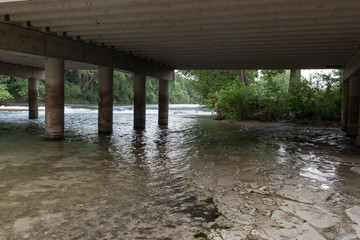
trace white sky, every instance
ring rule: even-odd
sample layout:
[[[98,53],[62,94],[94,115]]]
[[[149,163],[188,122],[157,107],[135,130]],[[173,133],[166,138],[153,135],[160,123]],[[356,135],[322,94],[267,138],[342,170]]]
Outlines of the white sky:
[[[318,72],[319,73],[323,73],[327,74],[332,72],[332,69],[314,69],[310,70],[302,69],[301,71],[301,75],[307,79],[309,79],[310,75],[313,75]]]

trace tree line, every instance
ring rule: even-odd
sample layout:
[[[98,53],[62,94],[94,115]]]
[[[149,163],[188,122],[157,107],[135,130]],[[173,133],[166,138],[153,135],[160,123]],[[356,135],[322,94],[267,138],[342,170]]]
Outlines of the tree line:
[[[216,112],[216,118],[221,119],[241,120],[246,119],[254,119],[268,121],[283,119],[305,123],[312,123],[322,121],[339,121],[341,114],[341,88],[342,70],[334,70],[330,73],[324,74],[318,73],[311,76],[309,80],[301,76],[301,70],[291,70],[203,70],[181,71],[182,74],[188,78],[193,80],[192,82],[195,92],[199,94],[202,103],[205,104]]]
[[[97,103],[98,95],[98,71],[90,70],[70,70],[65,72],[65,103]],[[4,76],[0,76],[0,102],[14,102],[23,103],[28,101],[28,80],[23,78]],[[198,98],[193,88],[193,85],[181,75],[176,72],[175,75],[175,81],[169,83],[169,101],[173,104],[183,104],[196,103],[198,102]],[[113,80],[114,82],[114,103],[119,104],[132,104],[134,96],[133,81],[133,75],[115,71]],[[146,102],[149,104],[154,104],[158,102],[158,80],[156,79],[148,78],[146,82]],[[44,81],[38,81],[38,91],[39,101],[44,103],[45,97],[45,88]]]
[[[268,121],[283,119],[302,122],[335,121],[340,120],[341,108],[341,70],[335,70],[327,74],[315,74],[309,79],[302,78],[300,70],[193,70],[189,71],[175,71],[175,81],[169,84],[169,102],[175,104],[200,103],[206,105],[215,112],[218,119],[230,119],[234,120],[253,119]],[[82,70],[65,71],[65,103],[96,103],[98,95],[98,71]],[[27,84],[27,79],[0,76],[0,102],[26,102],[28,97]],[[122,72],[114,72],[114,104],[133,104],[133,76]],[[158,80],[148,78],[146,84],[146,103],[153,104],[158,102]],[[45,96],[44,81],[39,81],[39,100],[43,103]]]

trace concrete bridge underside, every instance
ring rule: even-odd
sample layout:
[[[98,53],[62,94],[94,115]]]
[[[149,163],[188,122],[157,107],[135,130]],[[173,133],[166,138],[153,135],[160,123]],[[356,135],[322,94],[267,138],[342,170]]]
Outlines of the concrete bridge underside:
[[[15,1],[7,0],[0,0],[0,74],[25,77],[29,78],[29,91],[36,94],[36,79],[46,79],[46,128],[48,138],[62,138],[63,132],[63,104],[63,69],[100,69],[99,100],[99,132],[108,132],[112,130],[112,73],[114,69],[135,74],[135,106],[134,127],[145,128],[144,87],[146,76],[159,78],[160,90],[159,124],[167,124],[168,98],[168,82],[174,80],[173,69],[301,69],[344,68],[344,81],[342,127],[351,136],[357,136],[360,145],[360,106],[359,102],[360,96],[360,1],[356,0],[290,0],[175,0],[171,1],[159,0],[46,0]]]

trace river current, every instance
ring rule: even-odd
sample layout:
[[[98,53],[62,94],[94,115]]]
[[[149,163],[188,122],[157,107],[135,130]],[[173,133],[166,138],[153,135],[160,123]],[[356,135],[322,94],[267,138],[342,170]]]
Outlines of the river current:
[[[357,185],[360,180],[360,152],[337,126],[324,128],[300,127],[283,123],[237,123],[213,120],[209,111],[197,105],[170,105],[169,127],[157,126],[157,105],[147,105],[147,115],[146,130],[133,130],[133,112],[130,106],[114,106],[114,132],[110,135],[98,135],[97,130],[97,106],[69,106],[65,108],[65,141],[44,141],[44,108],[40,107],[39,120],[28,120],[27,107],[0,107],[0,239],[191,239],[195,238],[226,239],[356,239],[360,232],[360,190]]]

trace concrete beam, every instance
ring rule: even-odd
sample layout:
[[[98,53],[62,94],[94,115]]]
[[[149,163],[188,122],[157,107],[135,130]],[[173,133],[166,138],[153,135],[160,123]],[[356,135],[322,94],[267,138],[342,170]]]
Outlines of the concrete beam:
[[[359,46],[360,37],[359,18],[360,0],[320,0],[316,1],[306,0],[222,0],[183,0],[165,1],[137,0],[135,4],[133,0],[104,0],[100,1],[78,0],[74,1],[64,0],[35,0],[0,4],[0,21],[39,30],[44,33],[57,35],[62,38],[86,41],[128,54],[128,56],[143,56],[141,63],[165,63],[172,68],[185,69],[208,69],[297,68],[343,68]],[[113,56],[102,50],[103,54],[96,53],[88,57],[82,56],[73,62],[83,59],[95,62],[96,67],[110,61],[113,68],[137,74],[134,64],[138,61],[128,62],[125,57],[119,62],[126,62],[117,68]],[[64,53],[65,46],[60,48],[60,54],[55,51],[64,41],[50,40],[55,44],[47,50],[56,56]],[[70,44],[75,52],[84,52],[83,48]],[[8,58],[0,56],[3,61],[11,62]],[[146,73],[161,80],[165,78]],[[97,55],[102,55],[101,59],[106,61],[98,61]],[[145,70],[138,72],[144,75]],[[21,35],[25,41],[27,36]]]
[[[266,7],[259,7],[259,5],[251,7],[244,7],[243,1],[232,1],[237,4],[230,6],[222,1],[220,5],[218,0],[214,7],[208,8],[208,2],[203,2],[201,8],[191,6],[191,1],[188,1],[183,8],[178,8],[170,11],[164,3],[164,10],[159,9],[160,4],[154,4],[152,9],[147,8],[146,10],[140,9],[139,5],[132,5],[139,10],[130,12],[120,8],[107,9],[96,13],[92,11],[84,11],[77,16],[76,10],[72,15],[72,8],[53,15],[58,18],[50,18],[46,16],[42,17],[41,14],[33,15],[9,15],[10,21],[17,22],[31,21],[32,25],[36,27],[43,27],[57,25],[86,24],[99,22],[100,23],[116,23],[122,20],[128,23],[146,21],[150,22],[159,21],[166,21],[190,19],[196,16],[208,17],[210,14],[215,20],[224,17],[225,12],[227,17],[232,17],[237,16],[239,21],[272,21],[276,20],[280,21],[286,19],[296,19],[299,21],[306,19],[312,19],[316,20],[329,17],[337,18],[341,17],[358,16],[357,4],[354,8],[354,2],[349,2],[348,7],[342,8],[338,7],[344,2],[338,2],[328,9],[323,9],[315,8],[313,2],[300,10],[298,6],[292,2],[287,2],[291,5],[281,8],[272,2],[269,4],[273,10],[271,12],[269,5]],[[345,10],[340,12],[339,9]],[[277,14],[274,15],[275,10]]]
[[[314,4],[310,1],[304,1],[299,4],[295,4],[291,1],[264,1],[244,0],[240,1],[234,0],[225,0],[226,4],[221,4],[216,0],[198,1],[200,0],[186,1],[169,1],[164,4],[155,4],[150,1],[137,2],[137,4],[131,4],[131,1],[115,1],[117,0],[108,1],[104,0],[90,3],[78,1],[56,1],[49,7],[45,0],[35,9],[36,2],[31,4],[22,3],[17,5],[13,3],[13,7],[4,6],[2,12],[10,15],[10,21],[43,20],[58,19],[65,18],[91,16],[95,18],[101,16],[111,16],[118,15],[121,9],[121,15],[128,17],[146,16],[168,12],[172,15],[185,11],[191,14],[197,14],[199,9],[210,10],[216,9],[217,12],[224,11],[230,12],[237,11],[239,16],[254,14],[254,12],[261,14],[272,13],[276,12],[278,16],[282,13],[297,12],[303,11],[305,12],[314,11]],[[353,1],[342,1],[326,0],[326,6],[316,8],[320,16],[329,11],[349,8],[353,7]],[[246,8],[242,7],[246,4]],[[86,7],[86,11],[82,10]]]
[[[72,40],[46,33],[44,33],[5,23],[0,23],[0,49],[10,51],[17,52],[46,57],[59,58],[98,65],[112,67],[124,70],[170,81],[174,81],[174,74],[173,69],[122,53],[118,51],[107,48],[97,46],[79,41]]]
[[[348,62],[345,67],[344,70],[343,74],[343,78],[344,82],[346,80],[354,74],[356,73],[360,73],[360,49],[358,49]]]
[[[50,31],[55,32],[68,32],[70,36],[72,32],[76,32],[81,36],[83,32],[95,30],[100,30],[104,31],[109,30],[121,30],[134,29],[134,31],[138,31],[146,26],[151,29],[167,28],[172,30],[174,25],[178,25],[182,27],[190,27],[190,26],[199,28],[200,25],[206,29],[218,25],[235,24],[242,29],[252,29],[266,26],[266,22],[249,22],[243,21],[239,22],[238,18],[234,16],[229,18],[218,18],[200,19],[196,18],[192,19],[188,19],[163,21],[156,21],[152,22],[146,21],[142,22],[138,21],[130,23],[118,22],[114,25],[113,23],[106,23],[94,25],[95,24],[77,24],[76,22],[72,25],[59,25],[50,27]],[[358,17],[350,17],[337,19],[331,18],[318,19],[316,26],[312,19],[304,19],[301,25],[299,25],[299,20],[289,20],[285,22],[274,22],[267,28],[270,29],[288,27],[292,28],[297,27],[308,27],[308,29],[318,29],[321,25],[323,29],[333,29],[349,22],[356,23],[360,22]]]
[[[0,75],[4,75],[9,76],[27,78],[31,78],[45,80],[45,71],[42,69],[13,64],[8,63],[0,62]]]
[[[84,0],[70,1],[66,0],[48,1],[22,1],[18,3],[12,3],[2,4],[0,13],[8,14],[17,20],[21,20],[26,17],[30,19],[38,19],[67,18],[77,16],[91,16],[96,17],[100,15],[111,15],[121,13],[121,15],[131,14],[135,16],[146,14],[170,12],[171,14],[188,11],[195,15],[199,9],[211,10],[215,8],[218,11],[230,11],[234,9],[238,10],[240,16],[245,13],[252,14],[258,11],[267,11],[271,13],[278,13],[294,11],[309,11],[314,9],[312,1],[300,1],[295,5],[293,1],[281,0],[274,0],[270,1],[266,0],[244,0],[240,1],[234,0],[223,0],[225,4],[221,4],[216,0],[211,0],[203,1],[199,0],[187,1],[166,1],[161,4],[155,4],[151,1],[136,1],[136,5],[132,0],[124,0],[120,1],[114,0],[90,1]],[[349,0],[340,2],[335,0],[318,0],[316,3],[316,9],[319,13],[353,7],[356,0]],[[66,12],[61,14],[64,9]],[[87,11],[80,11],[85,9]],[[325,14],[319,14],[320,16]],[[241,8],[238,7],[245,6]]]
[[[219,34],[215,36],[223,37],[224,34],[226,37],[233,36],[245,38],[253,36],[267,37],[270,36],[282,36],[286,37],[290,36],[309,37],[325,35],[334,36],[339,36],[339,34],[347,34],[351,37],[353,37],[360,32],[360,30],[349,27],[345,27],[341,24],[335,24],[330,27],[319,24],[311,26],[301,25],[295,26],[293,31],[290,26],[286,25],[282,27],[268,27],[264,32],[264,26],[260,25],[250,28],[242,23],[235,23],[229,26],[225,26],[221,27],[217,25],[213,26],[180,26],[176,28],[171,28],[159,27],[154,29],[144,28],[130,29],[126,27],[119,28],[119,27],[108,30],[96,29],[91,30],[69,31],[63,30],[70,36],[81,36],[82,39],[91,39],[94,37],[100,38],[103,36],[111,36],[116,38],[120,36],[131,38],[135,37],[139,35],[151,36],[151,33],[158,36],[165,35],[166,33],[171,34],[172,38],[178,37],[182,33],[182,37],[186,39],[192,39],[191,36],[203,36],[204,33],[207,36]],[[235,32],[240,28],[241,28],[241,32]],[[183,33],[186,32],[187,36],[186,37]],[[353,36],[349,35],[353,33]],[[345,37],[343,40],[347,40]],[[359,20],[358,24],[360,24]]]

